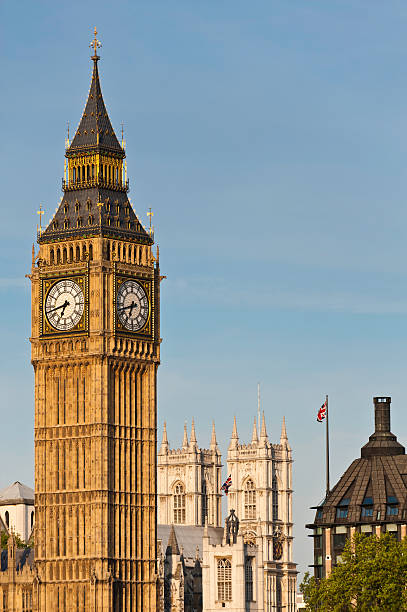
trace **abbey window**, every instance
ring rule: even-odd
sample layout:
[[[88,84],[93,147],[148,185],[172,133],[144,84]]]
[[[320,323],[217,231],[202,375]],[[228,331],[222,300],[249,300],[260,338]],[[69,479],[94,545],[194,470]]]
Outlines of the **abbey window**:
[[[175,486],[173,499],[174,507],[174,524],[184,524],[186,519],[185,502],[185,490],[183,484],[179,483]]]
[[[232,578],[231,563],[230,559],[219,559],[217,562],[217,587],[218,601],[223,602],[232,600]]]
[[[244,513],[245,519],[256,519],[256,493],[255,486],[253,480],[250,479],[246,481],[244,491]]]

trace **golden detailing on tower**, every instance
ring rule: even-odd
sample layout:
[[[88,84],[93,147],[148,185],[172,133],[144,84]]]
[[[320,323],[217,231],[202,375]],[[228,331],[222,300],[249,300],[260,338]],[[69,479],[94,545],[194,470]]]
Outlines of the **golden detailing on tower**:
[[[50,610],[129,611],[156,610],[157,581],[156,566],[156,379],[160,356],[160,275],[158,259],[153,253],[153,237],[140,223],[126,195],[127,185],[123,177],[124,152],[112,128],[101,94],[96,51],[99,46],[95,31],[92,80],[86,106],[78,128],[66,151],[68,165],[63,198],[49,224],[39,235],[40,250],[32,265],[32,360],[35,376],[35,575],[33,609],[43,612]]]

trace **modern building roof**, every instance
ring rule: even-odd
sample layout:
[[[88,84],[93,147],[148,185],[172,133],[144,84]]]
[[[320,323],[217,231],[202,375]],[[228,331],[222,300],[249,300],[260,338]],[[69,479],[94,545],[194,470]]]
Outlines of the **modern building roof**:
[[[8,487],[0,490],[0,505],[6,505],[23,504],[34,505],[34,490],[18,481],[16,481]]]
[[[335,524],[376,523],[389,523],[406,522],[407,514],[407,458],[404,447],[398,442],[396,436],[390,432],[390,397],[374,397],[375,415],[375,432],[369,437],[369,442],[362,447],[360,458],[354,460],[317,510],[315,521],[316,526],[327,526]],[[370,511],[361,511],[364,507]]]
[[[171,546],[173,552],[177,548],[180,550],[185,558],[195,558],[197,555],[197,547],[199,550],[199,555],[202,559],[203,545],[203,539],[205,527],[201,526],[177,525],[166,525],[162,524],[158,526],[157,537],[162,543],[162,549],[165,554],[168,546]],[[212,545],[221,544],[224,532],[223,528],[208,526],[208,534]]]

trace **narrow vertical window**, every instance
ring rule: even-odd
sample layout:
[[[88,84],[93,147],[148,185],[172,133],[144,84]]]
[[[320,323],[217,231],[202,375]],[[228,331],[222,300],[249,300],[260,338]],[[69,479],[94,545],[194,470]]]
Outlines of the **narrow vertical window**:
[[[78,424],[79,422],[79,378],[77,378],[76,381],[76,420]]]
[[[85,381],[85,377],[83,377],[83,421],[85,424],[86,420],[86,407],[85,409],[86,401],[86,392]]]
[[[228,559],[219,559],[217,562],[217,582],[218,602],[232,601],[232,582],[231,561]]]
[[[65,425],[66,421],[66,381],[64,378],[63,385],[63,422]]]
[[[276,477],[274,475],[272,482],[272,520],[274,521],[278,520],[278,486]]]
[[[205,525],[205,520],[208,516],[208,500],[207,485],[205,480],[204,479],[202,486],[202,524]]]
[[[60,421],[59,414],[60,394],[60,382],[58,377],[57,382],[57,424],[59,424],[59,419]]]
[[[174,513],[174,523],[179,524],[184,524],[186,516],[185,507],[185,490],[183,484],[177,483],[174,489],[173,501]]]
[[[244,514],[246,519],[256,519],[256,493],[255,486],[253,480],[250,479],[246,481],[244,489]]]
[[[246,602],[250,602],[253,601],[253,558],[247,558],[245,564],[245,584]]]

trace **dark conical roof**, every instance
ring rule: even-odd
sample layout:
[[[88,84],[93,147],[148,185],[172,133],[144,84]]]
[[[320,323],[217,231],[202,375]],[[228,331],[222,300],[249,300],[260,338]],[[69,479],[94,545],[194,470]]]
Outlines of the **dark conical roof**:
[[[170,534],[168,540],[166,554],[179,555],[180,553],[177,538],[175,532],[174,525],[171,525],[171,529]]]
[[[374,397],[375,413],[375,433],[370,436],[369,442],[361,448],[361,457],[353,461],[335,486],[320,505],[315,520],[315,525],[325,525],[342,523],[349,524],[361,522],[370,523],[377,521],[393,523],[405,520],[405,514],[407,510],[407,458],[404,447],[397,440],[396,436],[390,432],[390,397]],[[372,510],[371,514],[361,515],[361,511],[363,504],[371,506]],[[388,513],[388,503],[397,505],[397,512]],[[346,516],[338,516],[337,508],[346,507]]]
[[[119,153],[124,156],[124,152],[119,143],[111,124],[103,99],[99,77],[98,68],[98,56],[92,58],[94,63],[91,83],[87,102],[80,122],[71,144],[66,152],[68,156],[83,149],[96,148],[105,149]]]
[[[100,173],[79,183],[74,180],[63,181],[64,196],[45,230],[38,237],[38,242],[42,243],[98,235],[115,238],[120,238],[146,244],[153,244],[152,234],[146,231],[137,216],[127,196],[128,184],[126,180],[117,181],[107,179]],[[93,56],[93,73],[87,102],[78,128],[66,154],[69,163],[74,163],[76,157],[87,159],[95,155],[122,160],[126,154],[117,139],[108,116],[101,91],[98,69],[98,55]]]

